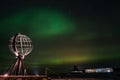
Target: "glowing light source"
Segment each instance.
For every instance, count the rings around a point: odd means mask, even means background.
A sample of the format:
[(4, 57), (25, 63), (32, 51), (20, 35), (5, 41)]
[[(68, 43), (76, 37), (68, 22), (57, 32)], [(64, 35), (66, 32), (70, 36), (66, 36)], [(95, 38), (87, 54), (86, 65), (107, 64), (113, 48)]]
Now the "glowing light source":
[(37, 74), (35, 74), (35, 76), (40, 76)]
[(102, 73), (113, 72), (113, 69), (111, 68), (99, 68), (95, 69), (86, 69), (85, 72), (88, 73)]
[(8, 73), (6, 73), (2, 76), (7, 77), (8, 75)]

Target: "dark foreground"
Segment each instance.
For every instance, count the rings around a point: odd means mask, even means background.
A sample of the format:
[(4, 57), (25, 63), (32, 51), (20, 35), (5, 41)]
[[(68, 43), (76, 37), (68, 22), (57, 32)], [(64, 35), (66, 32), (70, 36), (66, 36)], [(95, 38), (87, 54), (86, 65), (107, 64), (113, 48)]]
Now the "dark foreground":
[(37, 78), (0, 78), (0, 80), (120, 80), (118, 79), (110, 79), (104, 78), (100, 79), (96, 78), (41, 78), (35, 77)]
[(18, 75), (19, 76), (14, 75), (8, 76), (4, 75), (0, 75), (0, 80), (50, 80), (49, 77), (48, 77), (45, 75), (36, 75), (38, 76), (32, 75), (24, 75), (26, 76)]
[[(32, 75), (24, 76), (18, 75), (20, 76), (11, 75), (13, 76), (8, 76), (0, 75), (0, 80), (120, 80), (120, 78), (118, 77), (111, 77), (112, 75), (108, 77), (104, 77), (106, 76), (102, 77), (98, 76), (100, 77), (97, 76), (92, 76), (91, 77), (89, 76), (84, 77), (86, 76), (83, 77), (83, 75), (79, 75), (79, 78), (77, 75), (76, 78), (74, 74), (74, 76), (69, 76), (59, 77), (61, 76), (57, 77), (48, 77), (45, 75), (36, 75), (38, 76)], [(80, 76), (81, 76), (81, 77), (80, 78)]]
[(120, 79), (112, 79), (104, 78), (100, 79), (96, 78), (0, 78), (0, 80), (120, 80)]
[(50, 79), (53, 80), (117, 80), (115, 79), (105, 79), (107, 78), (103, 79), (91, 78), (62, 78), (60, 79), (58, 78), (54, 79)]

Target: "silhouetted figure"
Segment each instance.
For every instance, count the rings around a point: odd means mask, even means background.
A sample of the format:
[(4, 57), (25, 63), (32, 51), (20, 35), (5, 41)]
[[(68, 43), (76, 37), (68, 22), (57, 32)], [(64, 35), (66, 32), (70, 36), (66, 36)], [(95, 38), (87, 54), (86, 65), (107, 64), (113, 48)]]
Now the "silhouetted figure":
[(73, 72), (74, 71), (79, 71), (78, 67), (75, 65), (74, 66)]

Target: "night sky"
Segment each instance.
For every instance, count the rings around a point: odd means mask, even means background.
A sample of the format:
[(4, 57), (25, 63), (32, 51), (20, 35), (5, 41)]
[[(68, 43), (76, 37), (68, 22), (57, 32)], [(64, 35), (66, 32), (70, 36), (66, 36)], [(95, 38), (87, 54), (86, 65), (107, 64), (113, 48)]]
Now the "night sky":
[[(114, 0), (48, 0), (50, 1), (44, 0), (10, 0), (1, 0), (0, 3), (0, 40), (0, 54), (1, 52), (0, 59), (0, 72), (4, 71), (9, 68), (12, 63), (13, 63), (15, 59), (15, 55), (11, 53), (8, 47), (9, 41), (12, 36), (20, 32), (30, 37), (33, 42), (33, 46), (34, 46), (33, 50), (29, 55), (25, 57), (25, 63), (27, 67), (33, 69), (33, 68), (38, 69), (42, 66), (52, 67), (60, 67), (65, 69), (70, 68), (74, 65), (78, 65), (83, 68), (86, 67), (120, 67), (119, 61), (120, 59), (120, 25), (120, 4)], [(57, 68), (56, 71), (59, 69), (61, 68)], [(65, 67), (69, 65), (69, 67)]]

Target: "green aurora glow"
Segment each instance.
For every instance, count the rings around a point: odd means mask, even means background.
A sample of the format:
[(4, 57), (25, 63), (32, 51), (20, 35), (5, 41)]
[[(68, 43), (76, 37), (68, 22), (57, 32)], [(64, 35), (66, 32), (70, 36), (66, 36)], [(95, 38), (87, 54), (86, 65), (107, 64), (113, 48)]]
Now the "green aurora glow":
[[(12, 60), (14, 58), (10, 52), (5, 50), (8, 49), (8, 47), (6, 43), (10, 38), (11, 37), (17, 33), (20, 32), (27, 35), (32, 39), (34, 46), (34, 48), (32, 52), (27, 56), (25, 60), (27, 64), (39, 65), (40, 64), (50, 64), (50, 65), (54, 64), (58, 65), (59, 64), (80, 64), (99, 61), (104, 60), (120, 59), (120, 52), (119, 48), (120, 46), (115, 43), (115, 45), (113, 41), (111, 41), (109, 45), (108, 45), (107, 41), (103, 42), (103, 43), (99, 40), (99, 36), (101, 37), (97, 31), (96, 25), (97, 26), (98, 26), (94, 21), (90, 21), (90, 22), (81, 19), (79, 23), (75, 23), (75, 22), (72, 17), (66, 16), (61, 12), (56, 11), (52, 10), (41, 10), (35, 9), (37, 10), (25, 10), (19, 11), (15, 13), (12, 15), (8, 16), (2, 20), (0, 22), (0, 27), (1, 25), (2, 29), (0, 29), (0, 34), (2, 34), (2, 38), (5, 45), (2, 43), (0, 44), (4, 45), (3, 47), (1, 46), (3, 49), (4, 55), (3, 53), (0, 57), (5, 58), (6, 60), (5, 56), (8, 55), (8, 60)], [(115, 33), (114, 32), (111, 36), (111, 31), (107, 32), (107, 34), (103, 35), (102, 34), (102, 39), (107, 38), (109, 38), (107, 40), (114, 38), (113, 36), (117, 34)], [(3, 40), (7, 39), (6, 40), (6, 41)], [(79, 24), (79, 29), (78, 27)], [(98, 43), (100, 42), (101, 44)]]

